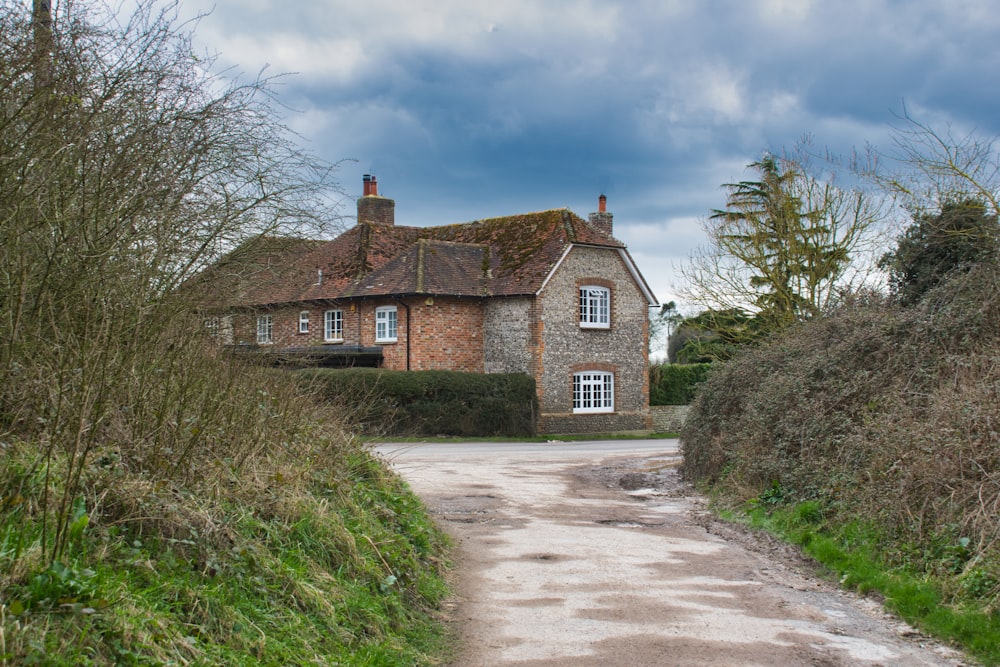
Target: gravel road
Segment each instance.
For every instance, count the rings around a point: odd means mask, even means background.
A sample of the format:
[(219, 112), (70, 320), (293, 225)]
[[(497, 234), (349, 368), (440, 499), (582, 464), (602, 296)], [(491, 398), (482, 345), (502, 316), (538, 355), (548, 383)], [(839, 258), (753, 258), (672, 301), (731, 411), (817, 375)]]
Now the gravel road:
[(813, 575), (812, 565), (787, 546), (713, 519), (704, 509), (704, 499), (678, 479), (679, 447), (673, 439), (576, 443), (462, 443), (379, 446), (378, 451), (405, 478), (457, 544), (456, 595), (445, 607), (459, 644), (452, 667), (583, 667), (805, 665), (955, 666), (972, 664), (957, 652), (930, 641), (884, 611), (878, 603), (843, 591)]

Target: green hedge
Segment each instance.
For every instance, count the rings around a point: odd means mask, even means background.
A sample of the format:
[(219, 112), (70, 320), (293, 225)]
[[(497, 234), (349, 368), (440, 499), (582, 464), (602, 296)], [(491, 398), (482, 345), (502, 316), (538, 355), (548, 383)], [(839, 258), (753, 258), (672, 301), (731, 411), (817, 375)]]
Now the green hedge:
[(312, 369), (297, 371), (303, 382), (316, 388), (332, 404), (343, 408), (348, 419), (357, 423), (366, 434), (377, 435), (489, 437), (494, 436), (534, 436), (537, 405), (534, 379), (524, 374), (485, 374), (448, 371), (389, 371), (377, 369), (354, 368), (350, 369)]
[(650, 404), (654, 406), (669, 405), (687, 405), (693, 400), (696, 389), (707, 377), (712, 364), (706, 363), (697, 364), (663, 364), (650, 367)]

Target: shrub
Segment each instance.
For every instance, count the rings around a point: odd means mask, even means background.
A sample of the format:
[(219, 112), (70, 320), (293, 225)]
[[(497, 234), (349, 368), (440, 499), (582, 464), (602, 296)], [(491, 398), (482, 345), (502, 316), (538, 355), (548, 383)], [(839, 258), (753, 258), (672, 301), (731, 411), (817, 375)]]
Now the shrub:
[(331, 405), (344, 407), (349, 419), (360, 426), (365, 433), (386, 435), (509, 436), (529, 436), (534, 434), (537, 400), (534, 380), (525, 374), (484, 374), (449, 371), (389, 371), (377, 369), (310, 369), (297, 372), (303, 383), (315, 386)]
[(704, 363), (697, 364), (663, 364), (650, 367), (650, 404), (655, 406), (668, 405), (687, 405), (691, 403), (698, 387), (707, 377), (712, 364)]
[[(702, 386), (682, 431), (685, 477), (712, 485), (734, 502), (747, 501), (778, 485), (788, 502), (818, 500), (826, 515), (846, 520), (859, 514), (871, 519), (891, 560), (953, 577), (974, 565), (988, 572), (1000, 559), (1000, 490), (995, 471), (1000, 468), (1000, 437), (995, 425), (1000, 422), (1000, 355), (1000, 268), (983, 264), (931, 290), (915, 307), (901, 307), (880, 296), (855, 300), (823, 318), (805, 323), (717, 368)], [(941, 550), (940, 544), (961, 545), (963, 561), (955, 565), (955, 549)], [(992, 589), (993, 605), (1000, 605), (1000, 591)]]

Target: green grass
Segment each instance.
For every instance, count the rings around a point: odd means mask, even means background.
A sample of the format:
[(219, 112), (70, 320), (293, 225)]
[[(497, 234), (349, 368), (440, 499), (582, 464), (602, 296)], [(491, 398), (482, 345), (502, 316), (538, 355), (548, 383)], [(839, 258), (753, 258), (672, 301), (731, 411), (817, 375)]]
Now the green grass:
[[(74, 539), (63, 560), (45, 568), (37, 552), (41, 527), (28, 510), (33, 498), (5, 504), (0, 515), (0, 567), (10, 579), (0, 593), (0, 665), (368, 665), (373, 666), (436, 665), (447, 651), (447, 639), (434, 611), (448, 593), (443, 577), (446, 540), (406, 485), (362, 451), (351, 453), (343, 471), (314, 471), (314, 479), (291, 492), (241, 501), (231, 496), (174, 496), (156, 506), (149, 497), (148, 514), (123, 523), (104, 522), (98, 511)], [(197, 521), (153, 522), (155, 513), (198, 512)], [(172, 534), (167, 525), (185, 529)]]
[(954, 582), (941, 572), (946, 570), (925, 567), (919, 570), (894, 558), (883, 535), (866, 521), (856, 520), (843, 523), (824, 519), (821, 505), (816, 500), (789, 505), (770, 505), (759, 498), (743, 511), (721, 512), (722, 516), (769, 532), (800, 547), (823, 565), (840, 584), (864, 594), (876, 594), (882, 597), (887, 608), (925, 633), (961, 648), (985, 665), (1000, 665), (1000, 613), (989, 601), (972, 596), (949, 596), (944, 592), (954, 588)]

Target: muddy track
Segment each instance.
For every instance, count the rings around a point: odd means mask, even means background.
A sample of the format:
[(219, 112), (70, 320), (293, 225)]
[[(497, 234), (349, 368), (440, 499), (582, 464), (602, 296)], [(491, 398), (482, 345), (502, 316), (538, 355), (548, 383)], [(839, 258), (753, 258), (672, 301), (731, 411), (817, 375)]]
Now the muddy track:
[(594, 448), (582, 452), (570, 445), (485, 449), (480, 445), (442, 445), (392, 452), (390, 459), (457, 543), (456, 594), (445, 609), (458, 641), (453, 667), (540, 666), (605, 667), (651, 665), (968, 665), (960, 654), (930, 641), (884, 611), (878, 601), (843, 592), (817, 574), (817, 565), (780, 541), (715, 519), (705, 509), (704, 498), (679, 479), (677, 446), (659, 441), (628, 457)]

